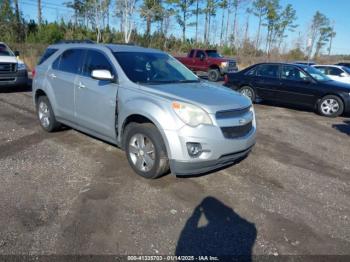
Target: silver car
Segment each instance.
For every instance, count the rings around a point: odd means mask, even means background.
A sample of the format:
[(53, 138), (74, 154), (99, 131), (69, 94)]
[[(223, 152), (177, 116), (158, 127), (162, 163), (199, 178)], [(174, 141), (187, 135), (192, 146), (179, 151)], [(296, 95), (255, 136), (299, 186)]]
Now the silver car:
[(56, 130), (64, 124), (116, 145), (126, 151), (128, 162), (136, 173), (146, 178), (156, 178), (170, 171), (176, 175), (191, 175), (211, 171), (231, 164), (247, 155), (255, 144), (256, 126), (254, 109), (250, 100), (236, 92), (200, 79), (173, 57), (161, 51), (136, 46), (122, 45), (82, 43), (62, 43), (49, 46), (35, 70), (33, 81), (33, 98), (41, 126), (48, 132)]

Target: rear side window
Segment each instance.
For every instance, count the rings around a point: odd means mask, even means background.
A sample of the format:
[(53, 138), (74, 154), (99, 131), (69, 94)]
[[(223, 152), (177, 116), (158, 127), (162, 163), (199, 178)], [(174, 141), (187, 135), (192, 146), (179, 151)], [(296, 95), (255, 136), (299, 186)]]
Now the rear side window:
[(58, 49), (51, 48), (47, 48), (42, 56), (39, 61), (38, 64), (39, 65), (46, 61), (49, 57), (53, 55)]
[(256, 74), (256, 67), (255, 67), (251, 69), (246, 72), (245, 75), (250, 76), (255, 76)]
[(338, 76), (340, 76), (343, 72), (341, 69), (334, 67), (329, 67), (329, 75)]
[(257, 70), (257, 76), (267, 77), (272, 78), (278, 78), (279, 70), (279, 66), (277, 65), (260, 65)]
[(191, 59), (194, 55), (194, 50), (191, 50), (189, 54), (189, 56)]
[(98, 51), (92, 50), (88, 50), (87, 53), (84, 66), (83, 67), (83, 75), (87, 76), (91, 76), (92, 71), (95, 70), (101, 69), (105, 70), (109, 70), (113, 75), (114, 71), (112, 66), (108, 59), (107, 59), (105, 55)]
[(53, 69), (70, 73), (76, 74), (80, 72), (81, 70), (84, 51), (85, 50), (77, 49), (71, 49), (64, 51), (54, 62), (52, 66)]

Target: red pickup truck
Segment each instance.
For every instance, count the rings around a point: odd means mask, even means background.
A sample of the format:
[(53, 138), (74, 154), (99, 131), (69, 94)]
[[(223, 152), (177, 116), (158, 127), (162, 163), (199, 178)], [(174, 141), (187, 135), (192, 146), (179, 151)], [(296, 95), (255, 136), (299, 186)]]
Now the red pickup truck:
[(209, 50), (199, 49), (192, 49), (186, 57), (174, 57), (177, 59), (190, 69), (196, 72), (200, 71), (201, 72), (208, 72), (208, 79), (211, 81), (218, 81), (219, 77), (224, 75), (228, 73), (232, 73), (238, 71), (236, 60), (228, 58), (225, 58), (215, 50), (207, 49)]

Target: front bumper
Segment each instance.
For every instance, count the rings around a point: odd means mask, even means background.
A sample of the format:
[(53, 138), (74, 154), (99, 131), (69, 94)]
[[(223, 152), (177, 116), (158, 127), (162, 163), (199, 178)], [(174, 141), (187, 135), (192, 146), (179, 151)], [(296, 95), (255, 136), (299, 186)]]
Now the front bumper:
[[(219, 120), (215, 120), (214, 125), (203, 125), (193, 128), (185, 125), (180, 130), (164, 130), (165, 135), (168, 143), (168, 154), (170, 161), (170, 166), (172, 173), (182, 175), (191, 175), (210, 171), (232, 163), (238, 159), (248, 154), (255, 143), (256, 139), (256, 125), (254, 113), (248, 113), (238, 118)], [(252, 122), (252, 126), (250, 130), (242, 136), (235, 138), (226, 138), (222, 130), (222, 127), (231, 126), (238, 126), (238, 121), (245, 118)], [(188, 143), (200, 143), (202, 148), (202, 152), (200, 156), (196, 158), (190, 157), (186, 144)]]
[(27, 70), (20, 70), (14, 73), (0, 74), (0, 87), (7, 87), (16, 86), (27, 85), (28, 83), (28, 74)]
[(236, 66), (234, 67), (222, 67), (220, 68), (221, 74), (224, 74), (222, 75), (230, 73), (234, 73), (238, 72), (238, 67)]
[(170, 165), (172, 172), (176, 175), (193, 175), (206, 173), (215, 170), (222, 168), (235, 163), (237, 161), (244, 158), (249, 154), (253, 147), (252, 145), (251, 147), (245, 150), (225, 155), (216, 160), (212, 160), (199, 162), (186, 162), (182, 161), (170, 160)]

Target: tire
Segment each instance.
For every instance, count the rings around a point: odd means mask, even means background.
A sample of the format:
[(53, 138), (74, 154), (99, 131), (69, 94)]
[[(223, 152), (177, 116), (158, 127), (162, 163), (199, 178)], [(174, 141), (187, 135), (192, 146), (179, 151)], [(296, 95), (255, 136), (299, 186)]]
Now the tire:
[[(135, 172), (136, 173), (141, 176), (148, 179), (154, 179), (163, 175), (169, 171), (169, 161), (167, 156), (165, 144), (159, 131), (153, 124), (149, 123), (140, 124), (136, 123), (129, 123), (125, 129), (124, 142), (124, 146), (127, 158), (130, 165)], [(153, 153), (147, 153), (148, 150)]]
[(60, 124), (56, 119), (50, 103), (48, 98), (45, 96), (40, 96), (37, 101), (36, 108), (37, 116), (40, 124), (43, 129), (48, 132), (53, 132), (57, 130), (60, 126)]
[(208, 77), (209, 81), (215, 82), (219, 80), (220, 75), (220, 71), (217, 69), (210, 69), (208, 72)]
[(318, 111), (320, 115), (328, 117), (335, 117), (339, 116), (343, 113), (344, 109), (344, 104), (342, 100), (337, 96), (333, 95), (328, 95), (324, 97), (323, 97), (318, 104)]
[(239, 91), (241, 94), (247, 97), (253, 102), (257, 101), (256, 100), (256, 95), (254, 89), (249, 86), (244, 86), (240, 88)]

